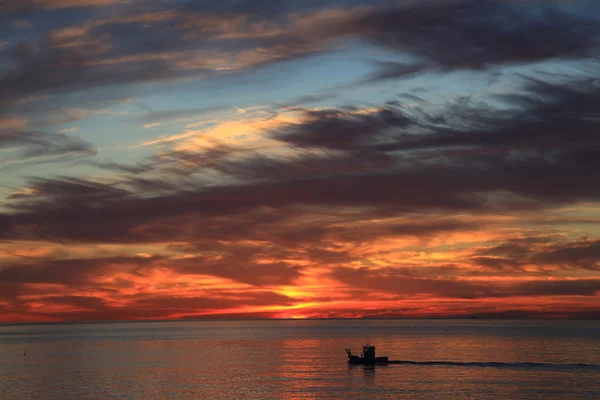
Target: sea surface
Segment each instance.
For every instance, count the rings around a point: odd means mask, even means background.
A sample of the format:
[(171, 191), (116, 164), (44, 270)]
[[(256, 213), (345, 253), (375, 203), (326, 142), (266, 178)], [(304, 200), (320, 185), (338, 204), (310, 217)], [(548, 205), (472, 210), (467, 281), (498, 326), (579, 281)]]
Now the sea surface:
[[(471, 319), (467, 320), (295, 320), (147, 322), (16, 325), (0, 325), (0, 399), (6, 399), (286, 399), (291, 398), (394, 399), (600, 399), (600, 321), (520, 321)], [(371, 367), (348, 365), (344, 348), (349, 347), (358, 355), (365, 343), (375, 344), (377, 354), (403, 363)]]

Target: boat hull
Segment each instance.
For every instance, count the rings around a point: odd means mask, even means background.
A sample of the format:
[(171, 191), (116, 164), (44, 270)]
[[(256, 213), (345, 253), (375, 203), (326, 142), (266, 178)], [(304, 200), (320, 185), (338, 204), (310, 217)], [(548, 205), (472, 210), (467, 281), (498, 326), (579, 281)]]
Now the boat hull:
[(388, 357), (376, 357), (373, 359), (366, 359), (362, 357), (355, 356), (353, 355), (354, 356), (349, 356), (349, 361), (348, 359), (349, 364), (356, 365), (374, 365), (380, 363), (388, 363)]

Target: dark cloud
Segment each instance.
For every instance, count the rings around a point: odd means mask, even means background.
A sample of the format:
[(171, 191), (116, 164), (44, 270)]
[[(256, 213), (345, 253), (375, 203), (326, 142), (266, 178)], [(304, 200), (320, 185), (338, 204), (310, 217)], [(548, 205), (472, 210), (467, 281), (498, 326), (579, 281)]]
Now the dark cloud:
[(283, 128), (274, 133), (273, 137), (284, 142), (300, 147), (318, 147), (349, 150), (354, 149), (366, 149), (378, 139), (382, 138), (388, 129), (404, 129), (415, 123), (398, 108), (387, 107), (372, 113), (359, 113), (354, 110), (345, 111), (341, 110), (327, 110), (307, 111), (303, 122), (296, 125), (291, 125)]
[(257, 286), (276, 285), (291, 285), (300, 275), (302, 268), (295, 266), (291, 266), (283, 262), (259, 262), (252, 258), (261, 254), (236, 253), (228, 252), (224, 252), (218, 257), (192, 257), (173, 259), (160, 256), (146, 257), (128, 257), (124, 256), (101, 258), (51, 260), (33, 259), (18, 265), (14, 264), (5, 265), (0, 267), (0, 282), (20, 284), (54, 284), (65, 285), (77, 288), (100, 286), (94, 282), (97, 278), (119, 272), (140, 276), (147, 276), (156, 268), (168, 269), (174, 272), (188, 276), (209, 275), (228, 279)]
[(135, 302), (137, 306), (150, 309), (161, 308), (173, 309), (174, 311), (185, 312), (196, 309), (224, 309), (231, 308), (237, 305), (289, 305), (293, 304), (293, 300), (289, 297), (272, 292), (260, 292), (258, 293), (240, 293), (220, 298), (192, 297), (175, 297), (167, 296), (141, 299)]
[(570, 8), (551, 1), (527, 2), (517, 2), (486, 0), (465, 0), (461, 1), (434, 1), (412, 2), (396, 8), (379, 10), (360, 16), (345, 28), (352, 32), (357, 32), (359, 36), (395, 50), (409, 54), (429, 63), (432, 68), (453, 69), (481, 69), (496, 65), (530, 63), (552, 59), (580, 59), (598, 56), (600, 31), (598, 14), (584, 7), (592, 7), (592, 2), (582, 2), (579, 6)]
[(540, 236), (520, 238), (511, 239), (503, 243), (490, 246), (479, 249), (475, 252), (479, 256), (498, 256), (508, 258), (520, 259), (525, 258), (528, 254), (533, 252), (535, 247), (538, 245), (550, 244), (557, 238), (550, 235), (540, 235)]
[[(484, 306), (478, 309), (474, 307), (463, 310), (455, 310), (460, 317), (470, 318), (499, 319), (562, 319), (585, 320), (597, 320), (600, 316), (600, 310), (592, 308), (573, 309), (572, 307), (562, 307), (559, 305), (554, 307), (550, 307), (543, 309), (531, 309), (510, 307), (505, 310), (490, 309), (486, 310)], [(442, 318), (449, 316), (439, 315)], [(450, 316), (452, 319), (454, 316)]]
[[(168, 258), (163, 256), (141, 257), (120, 256), (116, 257), (68, 259), (63, 260), (32, 258), (17, 264), (13, 263), (0, 266), (0, 299), (5, 301), (2, 314), (23, 313), (35, 317), (68, 320), (90, 320), (156, 318), (176, 318), (192, 313), (243, 307), (275, 305), (291, 305), (297, 300), (266, 290), (238, 291), (234, 289), (214, 290), (209, 287), (199, 290), (197, 284), (156, 282), (163, 289), (169, 285), (180, 290), (179, 294), (157, 294), (152, 291), (148, 293), (140, 292), (138, 280), (152, 279), (156, 272), (169, 270), (174, 274), (198, 282), (207, 276), (219, 277), (253, 285), (258, 288), (264, 285), (277, 286), (283, 284), (291, 285), (299, 275), (301, 269), (281, 262), (269, 263), (252, 261), (252, 253), (227, 254), (223, 257)], [(28, 304), (34, 297), (36, 302), (72, 308), (64, 311), (45, 310), (39, 312), (29, 308)], [(193, 290), (197, 294), (185, 296), (181, 294), (186, 290)], [(80, 293), (95, 293), (85, 296)]]
[(535, 281), (522, 283), (511, 289), (511, 294), (519, 296), (595, 296), (600, 290), (600, 280), (594, 279), (587, 279), (585, 280), (561, 280)]
[(113, 162), (107, 161), (99, 162), (101, 161), (89, 161), (88, 164), (103, 169), (113, 171), (119, 173), (130, 174), (135, 175), (150, 171), (151, 167), (148, 165), (139, 164), (137, 165), (131, 165)]
[(471, 260), (475, 266), (482, 266), (489, 269), (499, 271), (508, 271), (513, 270), (522, 271), (519, 261), (510, 259), (499, 258), (493, 257), (480, 257), (472, 257)]
[(480, 248), (475, 251), (475, 256), (470, 259), (475, 264), (498, 270), (521, 269), (525, 266), (531, 267), (535, 266), (542, 269), (553, 266), (560, 266), (564, 268), (595, 270), (600, 269), (600, 242), (592, 240), (567, 240), (563, 237), (541, 236), (528, 238), (514, 239), (501, 244)]
[(409, 78), (421, 73), (429, 67), (427, 64), (419, 63), (389, 62), (379, 61), (375, 63), (377, 68), (376, 72), (367, 77), (363, 83), (376, 82), (376, 81), (393, 80)]
[(43, 300), (47, 303), (52, 304), (64, 305), (81, 308), (90, 309), (103, 309), (107, 307), (106, 301), (101, 298), (90, 296), (53, 296), (51, 297), (47, 297)]
[[(502, 97), (514, 110), (509, 115), (492, 107), (472, 110), (467, 102), (448, 107), (447, 124), (441, 127), (410, 115), (392, 103), (374, 111), (344, 110), (307, 111), (303, 122), (285, 126), (272, 134), (284, 142), (309, 149), (294, 156), (265, 156), (259, 151), (222, 145), (198, 153), (174, 152), (149, 160), (141, 174), (134, 165), (131, 173), (110, 184), (74, 179), (38, 179), (31, 182), (32, 194), (20, 194), (13, 204), (13, 216), (4, 215), (4, 237), (114, 242), (157, 241), (184, 235), (157, 227), (190, 225), (185, 235), (199, 235), (202, 226), (223, 226), (223, 232), (235, 235), (219, 217), (249, 215), (240, 232), (247, 232), (260, 225), (265, 214), (251, 212), (268, 209), (290, 215), (307, 206), (320, 208), (326, 213), (337, 207), (351, 207), (378, 210), (387, 217), (450, 210), (456, 212), (475, 212), (533, 210), (585, 201), (597, 201), (600, 195), (598, 186), (589, 183), (600, 179), (600, 145), (597, 141), (598, 120), (595, 112), (600, 95), (596, 81), (587, 79), (552, 82), (527, 79), (521, 94)], [(203, 183), (202, 175), (216, 172), (230, 178), (230, 184), (216, 185)], [(404, 132), (416, 126), (430, 131), (418, 134)], [(419, 225), (404, 229), (418, 232)], [(316, 154), (313, 149), (328, 150)]]
[[(244, 52), (257, 54), (231, 69), (235, 71), (321, 53), (330, 49), (340, 41), (356, 37), (421, 60), (414, 63), (379, 62), (382, 69), (373, 75), (373, 79), (403, 78), (424, 69), (482, 69), (499, 65), (534, 62), (555, 59), (583, 59), (596, 57), (598, 53), (599, 22), (591, 1), (568, 7), (552, 2), (519, 3), (489, 0), (429, 1), (395, 6), (385, 1), (370, 3), (337, 0), (326, 2), (217, 2), (147, 3), (121, 8), (118, 17), (107, 18), (106, 14), (72, 13), (73, 20), (50, 32), (36, 32), (39, 38), (6, 47), (4, 53), (13, 55), (13, 67), (5, 70), (0, 79), (0, 92), (5, 100), (1, 107), (13, 107), (15, 101), (31, 97), (110, 87), (122, 91), (137, 83), (172, 80), (184, 77), (208, 77), (218, 75), (222, 69), (216, 59), (229, 60)], [(96, 0), (80, 2), (46, 0), (23, 4), (53, 8), (118, 3)], [(14, 10), (12, 1), (0, 5)], [(298, 24), (298, 17), (310, 23)]]
[[(300, 43), (296, 46), (287, 46), (277, 41), (270, 44), (259, 32), (253, 32), (253, 26), (264, 22), (268, 29), (286, 30), (286, 21), (269, 21), (269, 15), (249, 17), (251, 11), (275, 10), (274, 4), (269, 3), (269, 7), (262, 7), (258, 4), (234, 2), (217, 6), (211, 2), (179, 3), (166, 5), (156, 2), (121, 8), (118, 16), (108, 17), (107, 13), (70, 13), (66, 18), (55, 17), (61, 24), (47, 31), (36, 28), (34, 34), (19, 42), (12, 40), (1, 51), (11, 62), (7, 63), (0, 78), (0, 109), (20, 109), (19, 103), (33, 97), (50, 96), (76, 92), (88, 91), (88, 97), (80, 96), (83, 101), (90, 101), (106, 92), (105, 97), (115, 96), (115, 92), (127, 93), (135, 83), (171, 81), (181, 78), (218, 76), (217, 70), (229, 70), (229, 63), (233, 63), (232, 71), (250, 68), (321, 51), (318, 43)], [(22, 10), (54, 5), (75, 6), (78, 1), (47, 1), (24, 3), (18, 8)], [(248, 57), (237, 66), (235, 59), (237, 52), (253, 52), (258, 48), (265, 49), (265, 53), (257, 52), (255, 59)], [(159, 112), (149, 119), (155, 120), (182, 114), (189, 114), (189, 109), (169, 112)], [(101, 0), (79, 1), (80, 5), (100, 5)], [(239, 36), (238, 40), (222, 39), (228, 35)], [(52, 98), (44, 102), (52, 107)], [(39, 24), (43, 28), (49, 24)]]
[(4, 129), (0, 128), (0, 150), (5, 149), (10, 152), (11, 156), (5, 157), (4, 161), (10, 161), (14, 162), (44, 160), (62, 160), (94, 155), (96, 154), (96, 149), (90, 144), (74, 136), (63, 134), (59, 134), (42, 132), (26, 131), (18, 129)]
[[(1, 50), (4, 61), (0, 75), (0, 123), (19, 123), (14, 114), (58, 110), (65, 95), (77, 92), (82, 103), (97, 96), (117, 96), (135, 84), (217, 76), (329, 51), (344, 41), (358, 39), (389, 50), (407, 61), (375, 61), (376, 71), (361, 82), (410, 78), (423, 71), (439, 74), (472, 69), (500, 76), (496, 67), (529, 64), (551, 60), (580, 61), (577, 77), (556, 71), (545, 73), (533, 70), (480, 100), (467, 95), (441, 104), (428, 101), (433, 93), (417, 89), (385, 104), (321, 109), (296, 109), (299, 120), (262, 133), (279, 142), (280, 148), (238, 147), (220, 143), (196, 152), (167, 150), (132, 165), (106, 161), (81, 161), (119, 175), (94, 179), (63, 177), (29, 178), (28, 187), (9, 196), (0, 216), (0, 237), (8, 243), (21, 240), (78, 243), (166, 245), (181, 257), (165, 256), (56, 259), (52, 257), (5, 262), (0, 268), (0, 296), (18, 314), (29, 295), (41, 296), (54, 305), (77, 309), (37, 315), (60, 319), (193, 318), (196, 312), (245, 306), (290, 305), (295, 301), (264, 289), (299, 283), (310, 267), (333, 267), (330, 276), (347, 285), (353, 299), (365, 298), (367, 291), (398, 300), (413, 298), (475, 299), (541, 296), (596, 296), (598, 281), (557, 279), (558, 273), (571, 269), (598, 270), (599, 242), (538, 237), (485, 244), (452, 263), (377, 269), (363, 248), (383, 237), (430, 241), (458, 232), (489, 230), (503, 225), (497, 213), (511, 216), (600, 201), (600, 141), (598, 64), (588, 60), (598, 56), (600, 25), (591, 1), (568, 6), (557, 2), (518, 3), (483, 0), (370, 3), (340, 0), (323, 2), (251, 1), (143, 3), (126, 6), (116, 13), (70, 10), (73, 20), (59, 28), (43, 24), (21, 42), (11, 39)], [(221, 293), (187, 297), (127, 297), (121, 307), (104, 298), (80, 296), (75, 290), (97, 289), (104, 293), (134, 286), (135, 278), (147, 279), (157, 270), (199, 279), (208, 275), (250, 285), (264, 294)], [(41, 162), (95, 154), (93, 146), (73, 136), (4, 128), (0, 133), (0, 149), (18, 149), (14, 159)], [(151, 122), (221, 111), (223, 107), (196, 109), (191, 105), (165, 111), (151, 109), (139, 122)], [(281, 109), (341, 97), (341, 88), (298, 98), (277, 105)], [(70, 0), (24, 2), (37, 8), (71, 8)], [(45, 284), (66, 288), (62, 297), (41, 292)], [(519, 275), (538, 280), (524, 282), (492, 280)], [(121, 273), (113, 285), (100, 285), (100, 278)], [(389, 308), (380, 316), (411, 311)], [(347, 268), (350, 262), (370, 266), (362, 269)]]
[(24, 284), (58, 284), (79, 287), (83, 286), (98, 277), (120, 268), (124, 270), (128, 267), (132, 269), (139, 268), (149, 265), (155, 260), (141, 257), (108, 257), (110, 258), (53, 260), (41, 260), (39, 259), (16, 265), (5, 265), (0, 268), (0, 281)]
[(444, 279), (428, 278), (422, 279), (407, 277), (392, 268), (380, 270), (365, 267), (358, 269), (342, 267), (333, 270), (330, 275), (341, 282), (354, 288), (360, 288), (393, 293), (409, 297), (437, 297), (471, 299), (483, 297), (496, 296), (499, 291), (492, 286), (451, 279)]
[[(279, 17), (286, 14), (294, 12), (304, 12), (318, 10), (325, 8), (361, 6), (363, 4), (363, 0), (306, 0), (299, 2), (292, 0), (283, 0), (276, 3), (269, 0), (226, 0), (218, 2), (214, 2), (209, 0), (204, 0), (198, 1), (194, 0), (181, 3), (181, 9), (186, 12), (213, 12), (217, 14), (245, 14), (269, 17)], [(379, 5), (384, 4), (389, 2), (385, 0), (375, 0), (372, 4)]]
[(7, 108), (12, 107), (21, 100), (25, 100), (33, 96), (40, 96), (65, 93), (96, 88), (104, 89), (117, 84), (133, 84), (139, 82), (145, 82), (169, 78), (179, 75), (168, 62), (157, 60), (151, 60), (135, 63), (123, 63), (116, 65), (92, 65), (92, 55), (85, 51), (57, 48), (53, 48), (47, 44), (16, 60), (15, 67), (7, 71), (0, 76), (0, 92), (2, 96), (0, 103), (0, 108)]
[(373, 310), (366, 310), (358, 308), (348, 308), (333, 311), (325, 308), (313, 310), (312, 318), (339, 318), (339, 315), (343, 315), (347, 318), (389, 319), (408, 318), (412, 319), (419, 318), (453, 319), (468, 318), (499, 319), (563, 319), (586, 320), (596, 320), (600, 315), (600, 310), (596, 308), (589, 308), (575, 309), (571, 307), (559, 305), (542, 309), (527, 309), (523, 304), (523, 308), (508, 306), (503, 309), (499, 309), (494, 305), (484, 305), (461, 304), (460, 306), (452, 306), (444, 305), (443, 311), (436, 308), (430, 309), (423, 307), (388, 307), (384, 306)]
[[(199, 318), (199, 314), (208, 312), (212, 313), (237, 307), (252, 305), (256, 306), (267, 305), (288, 305), (293, 304), (292, 300), (288, 297), (271, 292), (264, 292), (260, 293), (242, 294), (229, 297), (178, 297), (174, 296), (156, 297), (147, 297), (143, 299), (133, 300), (120, 305), (111, 305), (102, 298), (90, 296), (48, 296), (43, 299), (46, 303), (67, 306), (75, 309), (56, 311), (29, 311), (29, 315), (41, 318), (64, 321), (128, 320), (133, 319)], [(18, 312), (19, 309), (8, 308), (5, 312)], [(247, 313), (249, 317), (257, 318), (251, 313)], [(236, 313), (238, 318), (241, 313)]]
[[(40, 199), (40, 201), (65, 200), (72, 195), (75, 201), (81, 201), (92, 205), (106, 202), (120, 198), (128, 194), (126, 191), (115, 187), (109, 184), (99, 183), (77, 178), (65, 177), (61, 179), (32, 178), (32, 186), (36, 191), (29, 196)], [(19, 198), (15, 194), (12, 198)]]
[(578, 266), (593, 270), (600, 270), (600, 241), (590, 241), (592, 242), (575, 243), (559, 246), (553, 246), (549, 249), (543, 252), (536, 254), (532, 257), (532, 261), (542, 264), (569, 265), (574, 266)]
[(389, 156), (372, 152), (365, 152), (360, 155), (357, 151), (347, 154), (329, 154), (325, 155), (311, 154), (306, 154), (284, 157), (268, 156), (260, 154), (253, 154), (241, 160), (216, 159), (210, 167), (224, 174), (245, 180), (258, 181), (277, 181), (293, 179), (301, 179), (310, 176), (314, 178), (349, 174), (353, 172), (374, 172), (387, 170), (393, 166), (394, 160)]
[[(217, 225), (227, 223), (217, 218), (226, 216), (233, 217), (263, 208), (286, 209), (295, 205), (368, 207), (383, 207), (391, 211), (439, 209), (470, 210), (479, 208), (477, 199), (461, 198), (456, 194), (461, 189), (450, 187), (456, 178), (450, 174), (447, 188), (423, 185), (423, 175), (410, 173), (381, 176), (377, 174), (267, 183), (215, 187), (202, 190), (191, 190), (153, 197), (133, 196), (109, 186), (60, 180), (44, 181), (46, 187), (53, 187), (53, 192), (34, 197), (29, 201), (23, 199), (17, 206), (17, 212), (4, 220), (6, 225), (2, 229), (7, 237), (36, 239), (114, 242), (161, 241), (165, 239), (159, 228), (156, 232), (160, 235), (153, 236), (154, 227), (185, 226), (184, 221), (198, 227), (210, 221)], [(428, 179), (433, 183), (438, 177), (431, 175)], [(443, 198), (438, 198), (440, 191), (447, 191)], [(252, 218), (246, 228), (251, 230)], [(470, 182), (467, 187), (477, 188)], [(149, 230), (135, 229), (144, 226)], [(411, 190), (410, 196), (405, 195)]]
[(243, 257), (237, 258), (235, 253), (217, 261), (213, 261), (202, 258), (190, 259), (183, 262), (177, 262), (173, 263), (174, 267), (178, 272), (189, 275), (211, 275), (231, 279), (235, 281), (261, 286), (268, 285), (291, 285), (300, 275), (301, 267), (297, 266), (291, 266), (283, 262), (259, 263)]
[(514, 150), (529, 151), (550, 151), (568, 148), (592, 151), (600, 146), (596, 132), (598, 128), (597, 109), (600, 102), (600, 83), (596, 78), (556, 81), (547, 81), (526, 77), (521, 90), (514, 93), (496, 96), (513, 110), (500, 109), (490, 104), (473, 104), (467, 98), (453, 104), (447, 104), (442, 111), (435, 114), (404, 109), (399, 102), (390, 102), (386, 106), (371, 112), (359, 110), (331, 110), (307, 111), (303, 122), (285, 127), (273, 133), (274, 138), (299, 147), (311, 147), (344, 150), (358, 149), (376, 151), (380, 153), (471, 148), (479, 149), (484, 155)]
[(0, 10), (6, 12), (23, 11), (37, 9), (56, 9), (69, 8), (92, 7), (116, 5), (126, 3), (122, 0), (21, 0), (17, 1), (7, 0), (0, 0)]
[(509, 286), (499, 284), (492, 281), (481, 281), (477, 282), (439, 278), (421, 278), (407, 277), (401, 269), (392, 268), (376, 269), (364, 267), (359, 269), (341, 267), (333, 269), (331, 276), (352, 288), (359, 288), (392, 293), (408, 297), (432, 297), (469, 299), (486, 298), (499, 298), (519, 296), (595, 296), (600, 290), (600, 280), (596, 279), (576, 280), (540, 280), (521, 283), (513, 283)]

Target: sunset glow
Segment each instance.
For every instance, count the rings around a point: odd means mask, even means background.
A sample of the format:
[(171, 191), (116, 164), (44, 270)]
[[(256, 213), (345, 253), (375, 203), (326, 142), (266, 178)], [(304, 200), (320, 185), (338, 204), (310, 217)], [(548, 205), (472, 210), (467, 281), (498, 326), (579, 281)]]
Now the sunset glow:
[(49, 0), (0, 1), (3, 20), (0, 35), (0, 197), (0, 322), (222, 318), (428, 318), (433, 317), (600, 318), (600, 80), (600, 15), (594, 2), (460, 0), (456, 1), (188, 1)]

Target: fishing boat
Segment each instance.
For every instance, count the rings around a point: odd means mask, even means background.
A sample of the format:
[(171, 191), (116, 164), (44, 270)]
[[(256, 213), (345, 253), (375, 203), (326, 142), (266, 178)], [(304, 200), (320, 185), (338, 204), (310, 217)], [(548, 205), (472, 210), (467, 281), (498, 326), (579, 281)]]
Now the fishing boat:
[(364, 345), (362, 354), (359, 356), (352, 354), (350, 347), (345, 349), (347, 353), (348, 357), (348, 363), (355, 365), (374, 365), (380, 363), (388, 363), (388, 357), (375, 357), (375, 346), (369, 345)]

